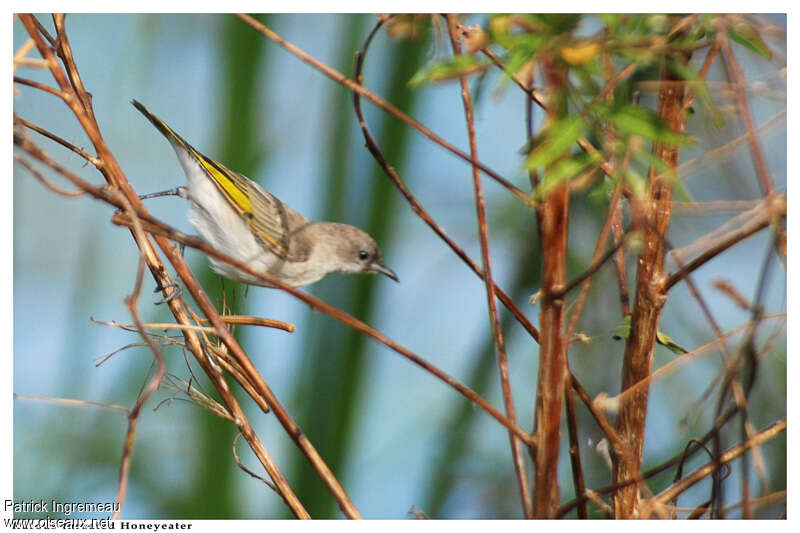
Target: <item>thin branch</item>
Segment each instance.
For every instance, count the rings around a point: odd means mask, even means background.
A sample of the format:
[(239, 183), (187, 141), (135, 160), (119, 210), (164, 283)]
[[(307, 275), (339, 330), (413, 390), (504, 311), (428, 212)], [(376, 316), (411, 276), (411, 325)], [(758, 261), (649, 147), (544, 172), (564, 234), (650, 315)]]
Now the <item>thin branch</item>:
[[(288, 285), (270, 274), (255, 271), (248, 265), (209, 247), (203, 240), (180, 233), (154, 218), (138, 214), (145, 223), (146, 231), (164, 236), (201, 251), (209, 256), (220, 260), (262, 281), (288, 293), (309, 305), (312, 309), (320, 311), (345, 324), (373, 338), (422, 368), (450, 386), (474, 403), (528, 444), (533, 442), (533, 437), (511, 421), (482, 397), (432, 364), (365, 323), (319, 299)], [(111, 220), (116, 224), (129, 226), (130, 221), (120, 214), (116, 214)]]
[(95, 167), (99, 167), (103, 163), (98, 159), (60, 137), (37, 125), (30, 122), (15, 115), (14, 122), (20, 124), (54, 141), (75, 153), (94, 165)]
[[(602, 228), (591, 260), (591, 264), (597, 264), (597, 270), (587, 269), (587, 271), (596, 272), (605, 261), (600, 261), (602, 251), (606, 244), (611, 228), (620, 208), (620, 202), (623, 186), (621, 178), (615, 187), (614, 194), (611, 200), (604, 224)], [(571, 339), (584, 305), (591, 284), (592, 274), (586, 274), (570, 320), (567, 328), (566, 338)], [(617, 251), (621, 249), (624, 242), (624, 238), (620, 238), (615, 242), (613, 247), (608, 255), (609, 258), (615, 256)], [(564, 293), (569, 292), (569, 289), (565, 289)], [(569, 285), (574, 285), (574, 281)]]
[[(140, 255), (136, 279), (133, 291), (126, 299), (126, 304), (136, 324), (140, 334), (148, 345), (155, 359), (157, 370), (144, 389), (140, 393), (134, 406), (128, 414), (128, 424), (120, 467), (118, 489), (115, 503), (117, 504), (111, 518), (114, 520), (118, 520), (125, 497), (130, 466), (130, 459), (140, 412), (144, 404), (158, 388), (165, 373), (164, 359), (158, 348), (143, 326), (138, 311), (138, 299), (141, 289), (145, 264), (144, 259)], [(141, 232), (141, 228), (137, 228), (136, 232)]]
[[(26, 57), (29, 52), (35, 47), (35, 41), (30, 37), (26, 42), (21, 45), (19, 49), (14, 53), (13, 58), (13, 72), (16, 72), (16, 69), (20, 66), (30, 66), (26, 63), (30, 58)], [(35, 60), (39, 62), (42, 62), (42, 60)], [(44, 68), (47, 68), (45, 64)]]
[(52, 16), (57, 36), (56, 50), (58, 54), (62, 59), (70, 83), (90, 120), (96, 124), (92, 103), (92, 96), (86, 89), (77, 68), (65, 28), (65, 14), (55, 13)]
[(746, 96), (744, 75), (733, 52), (722, 20), (720, 20), (717, 36), (721, 49), (722, 56), (727, 66), (733, 82), (739, 113), (745, 124), (751, 154), (763, 195), (769, 196), (773, 190), (772, 180), (764, 158), (763, 152), (756, 134)]
[[(715, 41), (707, 53), (705, 60), (698, 74), (698, 83), (705, 83), (705, 79), (712, 64), (718, 53), (720, 48), (719, 43)], [(686, 100), (684, 103), (684, 109), (688, 109), (693, 102), (696, 96), (696, 91), (692, 89), (688, 92)]]
[[(639, 472), (627, 479), (593, 490), (598, 494), (608, 494), (616, 492), (622, 488), (645, 480), (653, 477), (676, 465), (685, 459), (683, 451), (664, 462), (650, 469), (643, 473)], [(587, 500), (588, 496), (584, 494), (560, 506), (558, 510), (557, 517), (562, 517), (580, 503)], [(717, 423), (723, 426), (735, 416), (738, 412), (738, 407), (734, 405), (719, 418)], [(695, 441), (706, 443), (712, 439), (716, 429), (712, 429)], [(690, 456), (701, 448), (695, 447), (692, 452), (688, 452)]]
[[(355, 111), (368, 149), (389, 178), (405, 198), (413, 211), (419, 217), (450, 247), (452, 251), (478, 275), (481, 279), (485, 278), (483, 271), (477, 263), (457, 244), (449, 237), (444, 229), (434, 220), (408, 188), (394, 169), (386, 160), (370, 131), (362, 113), (360, 94), (354, 90), (353, 95)], [(538, 343), (539, 332), (536, 328), (513, 301), (494, 281), (495, 294), (516, 319)], [(381, 17), (373, 28), (361, 48), (356, 54), (356, 60), (354, 78), (359, 85), (363, 82), (362, 71), (367, 51), (377, 30), (388, 20)]]
[[(490, 324), (494, 339), (504, 404), (508, 418), (516, 424), (516, 412), (509, 380), (508, 363), (504, 338), (498, 315), (491, 267), (488, 230), (485, 207), (479, 169), (477, 165), (477, 142), (475, 132), (473, 108), (466, 76), (462, 75), (459, 79), (469, 141), (470, 153), (473, 165), (472, 170), (473, 185), (484, 274), (484, 280)], [(519, 439), (510, 431), (509, 434), (512, 456), (525, 518), (533, 518), (533, 512), (529, 486)], [(446, 14), (451, 44), (455, 55), (461, 54), (460, 33), (458, 29), (459, 23), (453, 14)]]
[[(200, 239), (178, 232), (152, 216), (142, 208), (136, 214), (146, 231), (164, 240), (168, 246), (168, 258), (180, 267), (175, 269), (197, 302), (201, 290), (177, 249), (168, 242), (173, 240), (199, 250), (209, 256), (220, 260), (303, 301), (313, 309), (321, 311), (380, 342), (408, 359), (450, 386), (481, 408), (528, 444), (532, 443), (532, 437), (506, 417), (482, 397), (444, 372), (365, 323), (313, 296), (288, 285), (270, 274), (255, 271), (250, 266), (216, 250)], [(203, 312), (212, 320), (218, 337), (229, 348), (253, 383), (265, 397), (273, 411), (278, 401), (229, 332), (209, 301), (210, 310), (203, 308)], [(19, 147), (60, 173), (70, 181), (96, 198), (123, 209), (122, 202), (105, 188), (93, 186), (54, 162), (31, 143), (20, 138), (14, 141)], [(279, 417), (289, 433), (302, 443), (301, 449), (315, 457), (316, 451), (311, 452), (307, 438), (284, 410), (284, 418)], [(119, 225), (130, 226), (133, 222), (121, 212), (112, 216), (112, 222)], [(218, 322), (214, 323), (211, 315), (212, 309)], [(237, 346), (236, 350), (231, 349), (231, 344)]]
[(562, 298), (568, 294), (582, 283), (585, 284), (590, 281), (592, 277), (603, 265), (609, 261), (624, 244), (625, 240), (625, 236), (631, 234), (626, 232), (622, 239), (611, 248), (605, 252), (602, 256), (597, 257), (597, 251), (601, 248), (596, 249), (595, 256), (589, 266), (580, 274), (574, 279), (567, 283), (552, 294), (552, 298)]
[[(565, 392), (565, 399), (567, 415), (567, 422), (570, 445), (569, 449), (570, 459), (572, 470), (574, 487), (576, 496), (584, 494), (586, 490), (584, 476), (581, 462), (577, 415), (572, 387), (568, 387)], [(588, 519), (588, 510), (585, 502), (581, 502), (578, 506), (577, 513), (580, 519)]]
[(712, 240), (708, 248), (696, 258), (680, 268), (666, 279), (664, 283), (664, 291), (668, 291), (676, 284), (692, 272), (727, 249), (771, 224), (777, 219), (782, 219), (786, 217), (786, 196), (779, 194), (773, 194), (763, 200), (760, 205), (747, 212), (742, 214), (737, 217), (746, 220), (740, 226)]
[(260, 481), (277, 493), (277, 489), (274, 484), (270, 481), (257, 474), (245, 466), (239, 457), (237, 451), (237, 445), (238, 441), (242, 435), (241, 433), (237, 433), (237, 434), (234, 438), (232, 445), (232, 452), (236, 463), (239, 468), (246, 473), (255, 479)]
[(603, 412), (599, 410), (588, 393), (573, 374), (569, 374), (571, 387), (578, 395), (593, 417), (613, 448), (616, 454), (621, 454), (626, 453), (626, 446)]
[[(51, 73), (64, 93), (63, 101), (68, 105), (95, 147), (99, 159), (105, 163), (100, 170), (111, 187), (107, 190), (84, 184), (92, 189), (91, 194), (123, 209), (128, 205), (135, 206), (134, 214), (147, 213), (138, 196), (130, 185), (118, 163), (104, 142), (96, 122), (78, 101), (78, 97), (73, 91), (50, 48), (45, 44), (36, 29), (33, 16), (22, 13), (19, 17), (36, 44), (41, 55), (48, 63)], [(187, 346), (215, 385), (240, 430), (278, 488), (282, 498), (298, 517), (309, 518), (308, 514), (281, 473), (266, 452), (230, 390), (227, 383), (206, 356), (196, 332), (184, 331)], [(250, 375), (260, 377), (247, 356), (225, 327), (211, 302), (199, 286), (182, 257), (168, 239), (155, 235), (155, 240), (168, 257), (189, 291), (208, 317), (233, 355), (242, 361)], [(340, 505), (348, 516), (359, 516), (354, 508), (324, 463), (296, 425), (288, 419), (288, 414), (281, 412), (278, 417), (290, 435), (309, 458), (311, 463), (328, 485)], [(134, 232), (134, 239), (159, 287), (170, 287), (171, 281), (166, 269), (149, 240), (139, 240)], [(172, 298), (167, 305), (178, 323), (188, 324), (189, 320), (178, 298)], [(50, 158), (29, 142), (15, 136), (15, 143), (42, 161)], [(273, 394), (269, 399), (271, 408), (277, 412), (276, 405), (283, 411)], [(75, 183), (74, 179), (83, 180), (62, 169), (60, 173)], [(81, 95), (81, 102), (90, 102), (88, 95)], [(50, 160), (49, 166), (57, 165)]]
[(85, 407), (89, 406), (96, 407), (113, 411), (118, 411), (127, 416), (130, 412), (128, 408), (120, 405), (91, 401), (87, 400), (55, 397), (47, 397), (43, 396), (14, 393), (13, 396), (14, 400), (23, 400), (45, 402), (67, 407)]
[[(334, 69), (326, 65), (284, 39), (272, 30), (247, 14), (237, 14), (236, 16), (253, 28), (292, 54), (350, 90), (367, 98), (380, 108), (418, 131), (431, 140), (466, 162), (472, 164), (472, 160), (469, 155), (434, 133), (429, 129), (388, 102)], [(530, 207), (536, 207), (536, 202), (519, 188), (480, 162), (474, 163), (483, 172), (504, 187)]]
[(55, 48), (57, 45), (56, 41), (50, 34), (41, 22), (34, 16), (33, 21), (37, 29), (45, 38), (49, 43), (51, 47)]
[(20, 77), (18, 76), (14, 76), (14, 82), (24, 85), (32, 87), (56, 96), (63, 99), (64, 97), (64, 93), (55, 88), (49, 86), (29, 79)]
[(723, 465), (731, 462), (753, 447), (763, 444), (785, 431), (788, 423), (784, 419), (774, 423), (744, 442), (728, 450), (722, 454), (718, 461), (712, 461), (697, 469), (669, 487), (665, 489), (654, 498), (642, 502), (642, 512), (641, 517), (646, 519), (656, 507), (662, 506), (679, 494), (719, 469)]
[[(673, 359), (667, 363), (661, 366), (646, 377), (622, 391), (616, 396), (604, 399), (610, 405), (618, 404), (626, 399), (631, 395), (647, 387), (657, 380), (664, 379), (676, 371), (687, 360), (693, 360), (702, 354), (722, 343), (728, 338), (733, 336), (753, 326), (754, 322), (748, 322), (737, 327), (726, 333), (721, 334), (716, 338), (705, 344), (687, 352)], [(761, 319), (784, 318), (785, 314), (771, 314), (765, 315)]]
[(70, 191), (61, 188), (53, 184), (47, 179), (27, 160), (18, 155), (14, 154), (13, 159), (24, 166), (30, 173), (48, 189), (57, 194), (70, 198), (75, 198), (86, 194), (84, 190)]
[[(704, 163), (713, 167), (722, 163), (724, 158), (738, 155), (740, 146), (744, 144), (748, 141), (748, 133), (727, 142), (723, 145), (717, 148), (706, 151), (701, 155), (683, 162), (675, 169), (666, 171), (659, 176), (667, 178), (671, 175), (679, 177), (684, 181), (688, 178), (700, 172), (703, 168)], [(773, 132), (786, 118), (786, 109), (777, 113), (758, 126), (755, 131), (757, 135)]]
[[(264, 327), (278, 329), (291, 333), (295, 332), (296, 328), (294, 324), (279, 320), (261, 317), (246, 315), (221, 315), (221, 319), (227, 324), (240, 325), (247, 325)], [(208, 321), (208, 319), (202, 319), (201, 317), (200, 321)]]

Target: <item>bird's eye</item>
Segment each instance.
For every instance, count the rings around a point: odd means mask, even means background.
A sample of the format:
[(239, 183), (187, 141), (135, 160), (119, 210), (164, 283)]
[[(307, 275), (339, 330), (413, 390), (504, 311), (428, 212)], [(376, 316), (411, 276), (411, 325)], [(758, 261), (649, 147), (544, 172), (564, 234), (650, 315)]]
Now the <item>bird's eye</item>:
[(359, 259), (363, 261), (368, 259), (369, 258), (369, 254), (367, 251), (361, 250), (358, 255)]

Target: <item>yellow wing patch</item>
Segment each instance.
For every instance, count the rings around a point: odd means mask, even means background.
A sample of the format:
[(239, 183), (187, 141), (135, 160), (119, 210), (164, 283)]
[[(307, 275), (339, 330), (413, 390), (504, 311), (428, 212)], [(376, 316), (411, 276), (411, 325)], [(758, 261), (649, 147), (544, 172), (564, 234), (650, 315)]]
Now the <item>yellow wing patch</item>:
[(195, 155), (210, 177), (233, 207), (241, 214), (252, 214), (252, 206), (248, 194), (247, 178), (237, 174), (231, 171), (219, 163), (207, 157), (190, 147), (191, 152)]
[(250, 227), (256, 237), (269, 247), (275, 254), (284, 259), (291, 260), (289, 256), (289, 238), (288, 215), (284, 206), (279, 200), (253, 182), (248, 180), (248, 191), (252, 209), (252, 215), (249, 219)]
[(296, 258), (290, 258), (288, 215), (282, 203), (251, 180), (240, 174), (232, 171), (223, 165), (200, 153), (184, 140), (165, 123), (138, 101), (132, 100), (133, 105), (172, 143), (176, 143), (191, 154), (200, 164), (226, 200), (247, 222), (256, 238), (278, 256), (289, 261), (301, 259), (302, 253)]

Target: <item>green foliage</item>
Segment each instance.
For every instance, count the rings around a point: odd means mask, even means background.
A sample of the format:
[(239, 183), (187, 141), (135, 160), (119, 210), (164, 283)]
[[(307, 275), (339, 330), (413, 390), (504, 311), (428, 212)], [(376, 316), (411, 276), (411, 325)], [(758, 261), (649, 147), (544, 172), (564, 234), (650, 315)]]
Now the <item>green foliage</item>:
[(740, 21), (729, 27), (727, 33), (732, 40), (758, 54), (768, 60), (772, 58), (772, 54), (770, 49), (756, 29), (750, 24), (744, 21)]
[(476, 56), (472, 55), (463, 54), (461, 55), (454, 55), (442, 60), (434, 61), (430, 63), (415, 73), (408, 82), (408, 85), (413, 88), (417, 88), (425, 84), (439, 82), (457, 78), (461, 76), (485, 70), (488, 65), (486, 61), (480, 61)]
[(578, 153), (561, 159), (555, 162), (548, 170), (540, 184), (537, 188), (536, 195), (537, 199), (541, 199), (547, 195), (552, 189), (566, 179), (577, 177), (594, 165), (597, 165), (602, 159), (599, 154)]
[[(671, 61), (667, 64), (671, 70), (689, 83), (689, 85), (695, 96), (695, 101), (699, 103), (706, 113), (711, 116), (714, 127), (719, 128), (723, 127), (725, 123), (724, 116), (714, 102), (705, 80), (701, 79), (698, 72), (691, 66), (678, 61)], [(690, 108), (686, 112), (693, 115), (694, 109)]]
[[(658, 344), (664, 346), (677, 355), (682, 355), (689, 352), (687, 350), (678, 344), (670, 337), (660, 330), (657, 330), (656, 339)], [(629, 338), (631, 330), (631, 315), (627, 315), (619, 326), (616, 327), (612, 335), (615, 340), (621, 340)]]
[(554, 122), (541, 133), (533, 144), (534, 146), (523, 166), (531, 170), (548, 166), (565, 153), (585, 132), (586, 124), (583, 118), (579, 116), (569, 116)]
[(615, 107), (598, 104), (595, 109), (600, 117), (612, 123), (620, 134), (636, 135), (654, 142), (661, 142), (676, 145), (682, 145), (695, 142), (691, 137), (678, 133), (670, 129), (659, 115), (653, 111), (642, 107), (630, 104), (625, 104)]

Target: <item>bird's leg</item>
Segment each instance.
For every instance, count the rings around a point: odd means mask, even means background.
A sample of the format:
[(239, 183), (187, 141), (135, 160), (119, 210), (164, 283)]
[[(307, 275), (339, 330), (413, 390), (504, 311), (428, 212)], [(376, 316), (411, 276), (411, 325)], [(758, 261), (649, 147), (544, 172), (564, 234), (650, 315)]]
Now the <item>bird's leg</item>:
[[(188, 192), (186, 186), (179, 186), (172, 189), (138, 196), (142, 200), (159, 197), (168, 196), (178, 196), (185, 199), (188, 199)], [(168, 285), (163, 286), (159, 283), (154, 290), (154, 294), (173, 286), (176, 289), (171, 294), (155, 304), (156, 305), (167, 303), (182, 294), (182, 287), (176, 282), (172, 281)], [(181, 256), (183, 258), (185, 245), (182, 243), (178, 243)]]
[(179, 186), (172, 189), (144, 195), (140, 195), (139, 198), (143, 200), (157, 197), (170, 196), (178, 196), (185, 199), (188, 199), (188, 192), (186, 186)]
[(173, 286), (175, 289), (172, 293), (160, 301), (156, 302), (155, 305), (160, 305), (169, 302), (182, 294), (182, 288), (176, 281), (172, 281), (163, 287), (159, 282), (153, 293), (157, 293)]

